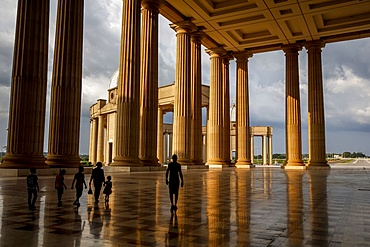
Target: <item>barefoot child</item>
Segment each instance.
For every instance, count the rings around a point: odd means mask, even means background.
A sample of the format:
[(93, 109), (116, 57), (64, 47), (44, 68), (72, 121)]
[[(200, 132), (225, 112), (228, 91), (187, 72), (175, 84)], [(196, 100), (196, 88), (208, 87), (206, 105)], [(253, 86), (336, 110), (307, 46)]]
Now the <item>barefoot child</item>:
[(106, 203), (109, 202), (109, 197), (112, 192), (112, 187), (111, 176), (107, 176), (107, 181), (104, 182), (104, 186), (105, 186), (103, 193), (104, 195), (105, 193), (105, 201)]
[(67, 187), (64, 182), (64, 175), (66, 174), (66, 170), (65, 169), (61, 169), (59, 175), (56, 176), (55, 183), (55, 189), (57, 190), (58, 198), (58, 205), (59, 207), (62, 206), (62, 196), (64, 192), (64, 189), (67, 189)]
[[(80, 206), (79, 198), (82, 196), (83, 188), (84, 185), (86, 190), (87, 188), (87, 186), (85, 181), (85, 177), (83, 171), (84, 171), (84, 167), (83, 166), (79, 166), (78, 169), (79, 171), (74, 176), (71, 189), (73, 190), (75, 184), (76, 189), (76, 199), (73, 204), (73, 205)], [(76, 186), (75, 183), (75, 181), (76, 182)]]

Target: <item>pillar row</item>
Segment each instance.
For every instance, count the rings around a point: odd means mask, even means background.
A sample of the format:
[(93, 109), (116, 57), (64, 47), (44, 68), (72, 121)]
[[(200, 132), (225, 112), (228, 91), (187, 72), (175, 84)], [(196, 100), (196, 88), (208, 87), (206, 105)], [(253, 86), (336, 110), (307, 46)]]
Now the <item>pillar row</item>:
[(222, 93), (223, 97), (222, 98), (223, 104), (222, 115), (223, 113), (222, 119), (223, 137), (222, 135), (223, 141), (223, 148), (224, 152), (223, 159), (225, 160), (225, 164), (230, 166), (231, 164), (230, 141), (230, 91), (229, 72), (229, 68), (230, 60), (234, 59), (233, 58), (232, 56), (227, 55), (222, 57)]
[(157, 155), (159, 164), (163, 164), (164, 162), (164, 154), (163, 147), (166, 151), (166, 145), (164, 148), (164, 141), (166, 133), (163, 133), (163, 110), (160, 108), (158, 108), (158, 115), (157, 140)]

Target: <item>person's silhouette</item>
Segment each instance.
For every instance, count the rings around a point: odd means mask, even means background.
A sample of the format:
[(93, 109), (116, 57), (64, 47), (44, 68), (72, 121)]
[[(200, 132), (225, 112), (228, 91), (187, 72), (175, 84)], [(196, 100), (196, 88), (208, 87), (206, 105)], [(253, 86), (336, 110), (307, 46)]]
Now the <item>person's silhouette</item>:
[[(169, 185), (169, 192), (171, 204), (171, 212), (177, 210), (178, 193), (180, 184), (180, 181), (179, 176), (181, 179), (181, 186), (182, 188), (184, 183), (183, 176), (181, 169), (181, 165), (177, 162), (177, 156), (175, 153), (172, 157), (173, 162), (169, 163), (166, 172), (166, 184)], [(172, 198), (175, 197), (174, 199)]]

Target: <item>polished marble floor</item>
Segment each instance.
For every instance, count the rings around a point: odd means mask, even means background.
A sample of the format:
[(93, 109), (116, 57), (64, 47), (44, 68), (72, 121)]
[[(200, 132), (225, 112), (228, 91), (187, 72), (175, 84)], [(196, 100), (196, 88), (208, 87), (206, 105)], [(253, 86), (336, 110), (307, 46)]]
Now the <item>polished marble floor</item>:
[[(111, 173), (113, 185), (113, 192), (108, 205), (104, 205), (103, 194), (98, 205), (94, 205), (92, 196), (85, 189), (79, 209), (73, 206), (75, 191), (68, 189), (63, 196), (63, 207), (57, 207), (57, 195), (54, 189), (54, 176), (43, 176), (39, 178), (40, 190), (35, 211), (28, 210), (25, 178), (0, 178), (0, 246), (28, 246), (195, 246), (370, 246), (370, 163), (363, 160), (346, 168), (333, 165), (330, 171), (321, 170), (311, 171), (286, 171), (279, 168), (263, 168), (259, 167), (249, 170), (234, 169), (212, 170), (184, 170), (185, 187), (181, 188), (177, 214), (171, 214), (170, 206), (164, 172)], [(66, 184), (70, 186), (73, 174), (66, 174)]]

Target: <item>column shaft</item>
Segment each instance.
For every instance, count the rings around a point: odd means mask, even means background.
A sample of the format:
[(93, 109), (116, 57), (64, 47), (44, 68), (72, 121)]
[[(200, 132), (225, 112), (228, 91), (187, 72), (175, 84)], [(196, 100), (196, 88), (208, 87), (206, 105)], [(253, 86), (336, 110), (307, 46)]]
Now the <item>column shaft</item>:
[(141, 55), (141, 86), (140, 90), (141, 98), (140, 102), (141, 108), (140, 121), (140, 153), (139, 157), (143, 166), (156, 166), (160, 165), (157, 158), (157, 141), (158, 107), (158, 21), (159, 5), (158, 1), (150, 0), (144, 0), (142, 3), (142, 22)]
[(140, 119), (139, 115), (140, 111), (140, 11), (141, 9), (140, 0), (125, 0), (123, 3), (122, 26), (121, 47), (119, 75), (118, 88), (116, 138), (116, 155), (111, 166), (140, 166), (139, 157), (139, 147), (140, 127)]
[(105, 125), (104, 116), (99, 116), (98, 121), (98, 126), (97, 143), (97, 161), (102, 162), (102, 164), (105, 160), (104, 159), (104, 139), (104, 127)]
[(223, 104), (223, 108), (222, 112), (223, 116), (222, 124), (223, 128), (223, 148), (224, 154), (223, 159), (225, 160), (225, 164), (229, 165), (230, 167), (231, 163), (231, 159), (230, 138), (230, 93), (229, 70), (229, 66), (230, 62), (229, 61), (234, 57), (226, 56), (222, 58), (222, 90), (223, 98), (222, 96)]
[(19, 0), (18, 2), (14, 49), (13, 64), (9, 113), (7, 151), (3, 159), (2, 168), (27, 168), (31, 167), (40, 168), (46, 168), (45, 159), (43, 153), (44, 134), (45, 124), (45, 114), (47, 79), (48, 59), (49, 14), (49, 0)]
[(191, 152), (191, 140), (190, 142), (191, 132), (191, 82), (190, 71), (191, 73), (190, 60), (190, 27), (185, 24), (173, 24), (172, 27), (176, 32), (177, 41), (176, 62), (175, 93), (174, 91), (174, 109), (173, 132), (173, 153), (178, 154), (178, 162), (183, 165), (192, 165)]
[(251, 143), (250, 153), (251, 151), (250, 158), (250, 163), (253, 164), (254, 162), (254, 137), (252, 134), (250, 138), (251, 140), (250, 144)]
[(191, 132), (191, 157), (194, 165), (203, 165), (202, 154), (202, 102), (201, 69), (201, 35), (197, 33), (191, 35), (191, 93), (192, 115)]
[(250, 133), (249, 103), (248, 76), (248, 58), (253, 55), (249, 53), (244, 53), (236, 56), (237, 60), (237, 71), (236, 100), (237, 109), (236, 118), (236, 128), (237, 144), (236, 142), (237, 158), (236, 165), (252, 165), (252, 161), (253, 157), (251, 157), (252, 152), (253, 148), (252, 142), (253, 140)]
[(308, 166), (328, 166), (326, 159), (325, 126), (324, 107), (323, 88), (322, 73), (321, 50), (325, 43), (318, 41), (305, 43), (305, 46), (308, 51), (308, 129), (309, 161)]
[(272, 153), (273, 155), (272, 150), (272, 135), (269, 135), (268, 138), (269, 142), (269, 146), (268, 153), (269, 154), (268, 157), (269, 155), (268, 160), (268, 164), (272, 165), (273, 164), (272, 157)]
[(89, 156), (89, 159), (92, 164), (95, 164), (97, 161), (97, 152), (98, 134), (98, 120), (97, 118), (93, 118), (92, 121), (92, 129), (91, 134), (92, 132), (91, 143), (91, 152)]
[(298, 54), (302, 47), (298, 45), (288, 45), (282, 47), (285, 53), (286, 61), (286, 166), (304, 166), (302, 158), (301, 128), (300, 98), (299, 79)]
[(163, 123), (163, 110), (160, 108), (158, 108), (158, 121), (157, 140), (157, 155), (159, 163), (159, 164), (163, 164), (164, 162), (164, 158), (162, 157), (166, 157), (163, 150), (167, 150), (165, 145), (165, 149), (163, 148), (164, 146), (164, 142)]
[(263, 135), (262, 140), (262, 165), (267, 165), (267, 136), (265, 135)]

